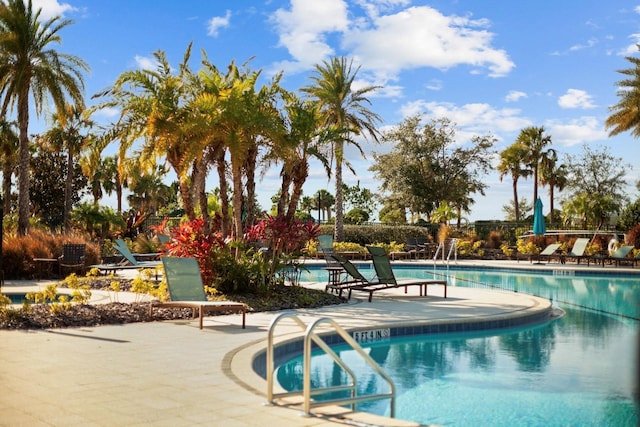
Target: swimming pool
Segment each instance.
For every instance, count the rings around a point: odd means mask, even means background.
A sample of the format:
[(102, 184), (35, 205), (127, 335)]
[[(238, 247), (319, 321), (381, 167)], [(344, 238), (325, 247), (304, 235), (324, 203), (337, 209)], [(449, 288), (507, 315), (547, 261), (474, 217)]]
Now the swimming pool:
[[(368, 345), (367, 351), (394, 379), (398, 392), (396, 417), (447, 426), (480, 425), (504, 426), (597, 425), (636, 426), (640, 420), (639, 409), (632, 396), (639, 392), (637, 381), (637, 349), (640, 324), (637, 319), (640, 302), (640, 280), (634, 276), (607, 277), (575, 272), (562, 275), (491, 271), (461, 270), (450, 276), (451, 286), (477, 286), (481, 283), (551, 297), (567, 314), (561, 319), (534, 327), (482, 333), (405, 337)], [(313, 385), (335, 385), (344, 381), (344, 375), (327, 356), (319, 355), (312, 359)], [(385, 385), (347, 348), (335, 347), (358, 373), (363, 394), (385, 390)], [(296, 358), (282, 365), (277, 372), (278, 381), (285, 389), (296, 390), (301, 386), (302, 358)], [(358, 405), (358, 410), (388, 415), (388, 400)], [(433, 271), (395, 268), (398, 277), (428, 276)], [(311, 270), (310, 274), (322, 274)]]

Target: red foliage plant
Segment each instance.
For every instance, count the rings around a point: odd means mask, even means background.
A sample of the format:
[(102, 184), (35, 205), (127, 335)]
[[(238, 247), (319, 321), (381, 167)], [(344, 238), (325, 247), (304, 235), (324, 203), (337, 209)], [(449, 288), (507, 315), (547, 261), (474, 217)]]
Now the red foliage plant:
[(197, 260), (200, 268), (204, 285), (210, 285), (215, 275), (214, 266), (214, 262), (218, 255), (223, 251), (228, 251), (227, 244), (224, 237), (220, 232), (213, 231), (205, 233), (203, 219), (195, 219), (195, 220), (183, 222), (177, 227), (171, 230), (171, 239), (165, 246), (168, 256), (183, 257), (192, 257)]
[(249, 242), (259, 242), (268, 243), (269, 247), (273, 252), (276, 257), (283, 253), (287, 254), (291, 254), (303, 249), (308, 241), (316, 238), (319, 234), (319, 225), (315, 224), (311, 221), (303, 221), (295, 220), (289, 224), (283, 216), (271, 216), (266, 219), (260, 221), (248, 230), (244, 238)]

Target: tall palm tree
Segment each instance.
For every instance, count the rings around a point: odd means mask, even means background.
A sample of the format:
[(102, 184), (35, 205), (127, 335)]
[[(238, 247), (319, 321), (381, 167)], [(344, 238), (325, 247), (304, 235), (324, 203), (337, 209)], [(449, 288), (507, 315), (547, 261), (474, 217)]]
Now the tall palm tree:
[(3, 205), (4, 213), (9, 213), (11, 208), (11, 193), (12, 177), (19, 160), (18, 156), (19, 138), (15, 130), (15, 122), (8, 122), (0, 118), (0, 158), (2, 163), (3, 185), (2, 183)]
[(506, 175), (510, 175), (512, 179), (512, 184), (515, 212), (515, 220), (520, 221), (520, 215), (518, 198), (517, 185), (519, 178), (528, 176), (531, 174), (531, 170), (526, 167), (524, 163), (528, 152), (527, 148), (521, 143), (515, 142), (500, 153), (500, 162), (497, 167), (499, 173), (499, 177), (501, 181)]
[(568, 183), (568, 172), (565, 164), (557, 165), (557, 154), (555, 150), (549, 150), (550, 154), (551, 155), (545, 156), (541, 164), (540, 173), (540, 184), (549, 186), (550, 206), (550, 223), (554, 223), (554, 194), (555, 190), (562, 191)]
[[(178, 177), (180, 193), (187, 218), (194, 219), (195, 215), (188, 179), (188, 171), (192, 161), (198, 154), (198, 148), (185, 129), (190, 116), (190, 111), (187, 107), (189, 88), (185, 85), (186, 75), (190, 74), (188, 66), (191, 50), (190, 44), (185, 53), (177, 74), (174, 73), (163, 51), (156, 51), (153, 55), (158, 64), (156, 70), (135, 70), (122, 73), (112, 87), (97, 96), (110, 98), (95, 108), (119, 107), (122, 111), (119, 120), (103, 135), (103, 139), (111, 141), (120, 140), (119, 158), (121, 167), (129, 154), (128, 151), (136, 140), (143, 138), (143, 144), (139, 159), (142, 164), (153, 165), (156, 157), (164, 157), (173, 169)], [(120, 167), (120, 177), (124, 176)]]
[(293, 221), (299, 200), (302, 196), (303, 186), (309, 174), (309, 160), (314, 157), (325, 167), (327, 174), (331, 174), (330, 166), (323, 148), (326, 144), (327, 135), (320, 127), (320, 117), (318, 104), (312, 101), (302, 101), (291, 93), (285, 95), (286, 103), (284, 110), (287, 131), (281, 143), (277, 147), (277, 160), (282, 161), (281, 175), (282, 181), (280, 195), (277, 205), (277, 215), (283, 215), (288, 222)]
[(73, 22), (57, 16), (40, 23), (41, 8), (34, 13), (31, 0), (25, 4), (24, 0), (7, 0), (0, 3), (0, 94), (2, 98), (0, 117), (5, 117), (8, 110), (16, 106), (19, 129), (20, 153), (18, 184), (19, 193), (18, 206), (18, 233), (22, 235), (28, 233), (29, 223), (29, 170), (30, 156), (28, 131), (29, 123), (29, 103), (30, 93), (33, 99), (36, 114), (40, 114), (45, 101), (50, 96), (57, 111), (64, 111), (67, 95), (80, 109), (84, 104), (84, 81), (81, 73), (90, 69), (82, 59), (75, 56), (57, 52), (51, 45), (61, 43), (60, 31)]
[(608, 109), (613, 113), (605, 120), (605, 129), (611, 129), (609, 136), (614, 136), (620, 133), (630, 130), (635, 138), (640, 137), (640, 58), (628, 56), (624, 58), (631, 63), (632, 68), (622, 69), (617, 71), (627, 77), (615, 83), (619, 89), (617, 93), (619, 101)]
[(81, 129), (88, 129), (92, 127), (93, 123), (83, 109), (67, 104), (64, 109), (59, 111), (53, 115), (53, 121), (57, 124), (43, 135), (43, 140), (57, 151), (67, 151), (67, 164), (65, 177), (65, 186), (63, 219), (64, 229), (68, 232), (71, 228), (70, 214), (72, 207), (72, 197), (75, 163), (82, 150), (88, 146), (92, 139), (87, 133), (83, 134)]
[(311, 77), (314, 83), (301, 89), (319, 102), (323, 124), (326, 129), (331, 129), (339, 135), (332, 142), (333, 146), (332, 152), (335, 162), (336, 213), (334, 237), (336, 241), (344, 241), (343, 198), (343, 187), (342, 168), (345, 163), (344, 154), (344, 143), (350, 143), (357, 147), (364, 157), (364, 154), (355, 140), (354, 136), (370, 137), (378, 143), (379, 134), (376, 126), (381, 120), (380, 116), (366, 107), (372, 103), (365, 95), (379, 88), (375, 86), (366, 86), (359, 89), (354, 89), (354, 82), (360, 67), (353, 69), (353, 61), (349, 61), (344, 57), (336, 57), (315, 66), (315, 74)]
[(534, 189), (533, 201), (537, 200), (538, 196), (539, 172), (540, 164), (543, 158), (548, 153), (544, 150), (547, 145), (551, 144), (551, 137), (545, 134), (545, 129), (543, 126), (537, 127), (531, 127), (522, 129), (515, 142), (522, 144), (526, 147), (528, 152), (524, 162), (530, 167), (533, 173)]

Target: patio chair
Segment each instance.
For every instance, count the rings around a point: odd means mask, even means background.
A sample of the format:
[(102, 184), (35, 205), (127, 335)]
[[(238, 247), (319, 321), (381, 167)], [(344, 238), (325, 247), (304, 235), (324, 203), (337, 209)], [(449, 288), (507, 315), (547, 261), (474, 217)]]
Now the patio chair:
[(588, 256), (585, 255), (586, 248), (589, 243), (590, 239), (588, 238), (578, 238), (575, 242), (572, 249), (569, 253), (565, 255), (561, 255), (560, 260), (561, 263), (564, 264), (566, 263), (567, 259), (575, 259), (579, 265), (582, 259), (587, 259), (589, 264)]
[(333, 247), (333, 236), (329, 235), (318, 235), (319, 249), (322, 253), (325, 259), (327, 266), (323, 268), (328, 271), (328, 281), (324, 291), (332, 290), (337, 291), (339, 287), (333, 286), (342, 282), (345, 271), (341, 265), (331, 256), (335, 254)]
[[(330, 256), (340, 265), (340, 267), (347, 275), (345, 278), (337, 282), (327, 285), (326, 290), (332, 290), (338, 293), (339, 296), (342, 296), (342, 292), (347, 289), (348, 293), (347, 299), (351, 299), (351, 290), (356, 286), (372, 284), (367, 278), (363, 276), (356, 266), (352, 262), (342, 255), (335, 253)], [(352, 279), (347, 280), (348, 276)]]
[[(420, 286), (420, 295), (427, 296), (427, 286), (435, 284), (444, 285), (444, 298), (447, 297), (447, 280), (419, 279), (409, 279), (397, 280), (394, 274), (390, 259), (384, 248), (379, 246), (366, 246), (372, 258), (374, 268), (376, 272), (377, 279), (376, 284), (368, 291), (370, 292), (369, 301), (371, 301), (372, 293), (379, 290), (404, 286), (407, 294), (407, 286)], [(361, 290), (356, 287), (354, 290)]]
[[(555, 255), (556, 251), (560, 248), (561, 244), (559, 243), (555, 243), (549, 245), (542, 251), (538, 254), (536, 256), (537, 261), (540, 262), (542, 259), (546, 258), (548, 262), (552, 259), (550, 258)], [(532, 256), (531, 261), (532, 262), (533, 261), (533, 257)]]
[[(124, 257), (123, 264), (124, 265), (128, 263), (133, 266), (140, 268), (154, 268), (160, 265), (160, 261), (140, 261), (136, 258), (136, 254), (132, 253), (124, 241), (120, 239), (115, 239), (113, 247)], [(147, 254), (150, 256), (155, 256), (160, 255), (155, 253), (153, 254)]]
[(158, 278), (158, 270), (161, 265), (160, 260), (152, 261), (138, 261), (133, 253), (128, 248), (128, 247), (124, 241), (120, 239), (115, 239), (113, 246), (123, 257), (122, 261), (111, 263), (105, 263), (90, 265), (89, 268), (98, 268), (101, 273), (106, 274), (111, 272), (115, 273), (119, 270), (142, 269), (153, 269), (156, 273), (156, 281)]
[(431, 284), (439, 284), (444, 286), (444, 296), (446, 299), (447, 293), (447, 282), (444, 280), (412, 279), (397, 281), (391, 267), (390, 260), (383, 248), (379, 247), (367, 247), (372, 257), (376, 276), (376, 280), (370, 280), (363, 276), (357, 268), (345, 258), (339, 255), (333, 255), (336, 259), (353, 279), (352, 281), (341, 284), (342, 288), (349, 290), (349, 299), (352, 290), (365, 292), (369, 292), (368, 301), (371, 302), (373, 293), (377, 291), (396, 288), (404, 286), (406, 294), (408, 286), (420, 286), (420, 295), (427, 295), (427, 286)]
[(606, 261), (610, 261), (617, 266), (624, 262), (628, 262), (634, 265), (636, 261), (636, 259), (632, 257), (628, 257), (629, 253), (634, 249), (634, 246), (629, 245), (625, 246), (624, 245), (619, 248), (609, 257), (605, 257), (601, 259), (603, 268)]
[(162, 253), (158, 252), (150, 253), (132, 253), (124, 240), (120, 239), (115, 239), (113, 245), (115, 249), (123, 255), (126, 259), (130, 261), (130, 257), (140, 262), (158, 260)]
[(231, 301), (208, 301), (205, 294), (199, 266), (195, 258), (162, 257), (162, 262), (164, 266), (165, 275), (170, 295), (170, 301), (162, 302), (155, 302), (150, 305), (150, 315), (155, 307), (192, 308), (194, 319), (197, 311), (199, 314), (199, 328), (203, 330), (203, 318), (205, 313), (212, 312), (229, 312), (242, 313), (242, 328), (245, 328), (246, 305), (242, 303)]
[(63, 244), (62, 250), (62, 254), (58, 259), (58, 263), (61, 275), (64, 275), (65, 270), (72, 272), (78, 271), (83, 274), (85, 269), (86, 249), (86, 244)]

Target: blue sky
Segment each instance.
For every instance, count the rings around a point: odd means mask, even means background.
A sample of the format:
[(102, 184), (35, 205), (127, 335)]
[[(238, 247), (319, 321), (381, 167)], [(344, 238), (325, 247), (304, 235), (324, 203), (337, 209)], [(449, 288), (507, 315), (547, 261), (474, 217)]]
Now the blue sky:
[[(379, 85), (384, 88), (371, 95), (372, 109), (384, 119), (382, 130), (396, 124), (409, 115), (423, 114), (427, 119), (444, 116), (457, 123), (457, 144), (467, 144), (473, 135), (492, 134), (499, 140), (495, 147), (498, 152), (512, 143), (524, 126), (544, 126), (552, 138), (554, 148), (561, 154), (581, 154), (584, 143), (597, 150), (605, 149), (634, 167), (627, 177), (629, 196), (638, 197), (634, 184), (640, 177), (640, 142), (627, 133), (609, 139), (603, 125), (611, 106), (617, 102), (615, 82), (623, 76), (615, 71), (630, 67), (624, 56), (638, 55), (636, 44), (640, 42), (640, 2), (567, 0), (559, 1), (446, 0), (436, 1), (381, 0), (267, 0), (263, 1), (141, 0), (33, 0), (34, 8), (42, 7), (44, 16), (61, 15), (76, 22), (62, 31), (63, 44), (58, 51), (82, 57), (93, 69), (86, 79), (87, 99), (111, 85), (120, 73), (133, 68), (153, 67), (153, 51), (163, 50), (173, 65), (180, 63), (188, 43), (193, 42), (193, 68), (198, 69), (201, 49), (222, 70), (233, 60), (240, 64), (251, 58), (250, 69), (262, 69), (265, 77), (284, 70), (284, 86), (293, 91), (308, 84), (314, 65), (334, 55), (347, 56), (360, 66), (358, 85)], [(504, 218), (502, 207), (513, 198), (509, 177), (501, 183), (496, 172), (484, 178), (489, 187), (485, 196), (476, 195), (469, 220)], [(346, 154), (358, 173), (354, 176), (345, 170), (344, 181), (351, 186), (358, 183), (378, 194), (378, 184), (368, 168), (373, 156), (362, 159), (354, 149)], [(272, 169), (257, 186), (261, 205), (266, 209), (279, 186), (278, 169)], [(314, 165), (304, 193), (312, 196), (319, 188), (335, 193), (333, 181), (328, 182), (323, 169)], [(533, 187), (530, 179), (519, 181), (519, 195), (532, 201)], [(388, 152), (389, 145), (361, 142), (366, 152)], [(117, 111), (103, 111), (95, 118), (104, 123), (116, 118)], [(42, 123), (33, 123), (29, 132), (42, 130)], [(545, 213), (549, 200), (544, 189)]]

